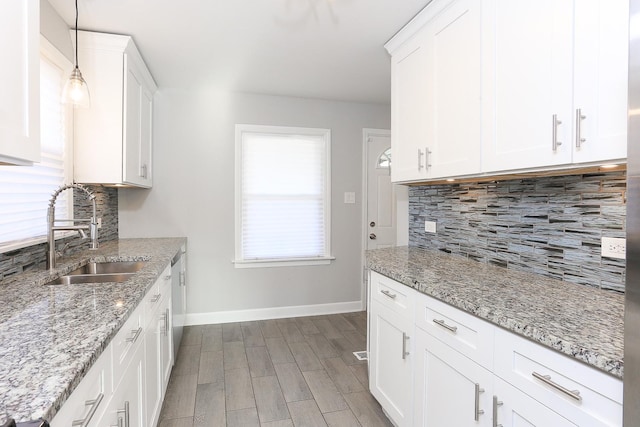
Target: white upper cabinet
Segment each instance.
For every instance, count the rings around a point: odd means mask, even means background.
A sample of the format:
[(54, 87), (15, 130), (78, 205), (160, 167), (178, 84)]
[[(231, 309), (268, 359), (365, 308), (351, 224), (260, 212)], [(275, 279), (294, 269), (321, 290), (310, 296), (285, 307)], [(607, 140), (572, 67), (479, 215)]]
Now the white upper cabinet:
[(485, 0), (484, 89), (485, 107), (484, 111), (483, 172), (489, 172), (606, 161), (626, 158), (626, 111), (627, 107), (628, 5), (624, 2), (606, 2), (598, 0), (578, 0), (570, 2), (548, 0), (539, 2)]
[(26, 165), (40, 161), (40, 132), (39, 87), (40, 81), (39, 68), (39, 43), (40, 37), (39, 0), (2, 1), (2, 12), (0, 16), (0, 23), (4, 36), (0, 38), (0, 58), (2, 65), (0, 69), (0, 138), (0, 163)]
[(87, 109), (75, 109), (74, 177), (76, 182), (85, 183), (152, 187), (152, 132), (153, 96), (157, 87), (131, 37), (126, 36), (80, 31), (79, 35), (79, 66), (88, 85), (91, 97), (91, 107)]
[(394, 182), (476, 173), (480, 171), (481, 47), (480, 5), (477, 1), (465, 0), (442, 0), (434, 2), (385, 46), (392, 55), (392, 178)]
[(578, 0), (562, 1), (434, 0), (385, 45), (392, 57), (392, 178), (395, 183), (454, 177), (491, 175), (512, 172), (565, 168), (625, 161), (626, 151), (628, 32), (628, 1), (610, 3), (603, 0)]
[[(571, 1), (543, 0), (539, 2), (484, 0), (483, 5), (485, 14), (483, 87), (485, 107), (484, 112), (483, 171), (487, 172), (564, 164), (571, 163), (571, 130), (573, 5)], [(554, 115), (561, 123), (553, 122)]]

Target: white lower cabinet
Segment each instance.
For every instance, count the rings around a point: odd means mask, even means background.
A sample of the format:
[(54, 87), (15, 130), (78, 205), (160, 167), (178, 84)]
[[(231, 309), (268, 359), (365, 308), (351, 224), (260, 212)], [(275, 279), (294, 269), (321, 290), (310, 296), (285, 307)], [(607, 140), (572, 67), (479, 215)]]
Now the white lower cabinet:
[(171, 331), (171, 271), (169, 265), (163, 272), (125, 323), (50, 423), (54, 427), (70, 427), (74, 425), (105, 427), (111, 426), (128, 427), (153, 427), (157, 425), (162, 405), (173, 364), (173, 343)]
[(370, 324), (371, 344), (369, 356), (370, 366), (370, 387), (372, 395), (378, 400), (391, 419), (399, 426), (408, 426), (411, 422), (411, 404), (412, 356), (409, 348), (413, 327), (412, 318), (406, 318), (384, 306), (376, 300), (370, 306), (371, 320)]
[(484, 426), (491, 427), (492, 407), (492, 391), (493, 377), (492, 373), (421, 329), (416, 327), (414, 389), (414, 426)]
[[(622, 381), (579, 361), (512, 333), (371, 271), (369, 311), (369, 357), (370, 391), (397, 426), (413, 425), (422, 427), (513, 426), (561, 427), (568, 426), (597, 427), (622, 425)], [(408, 312), (415, 307), (414, 314)]]
[[(553, 411), (539, 402), (498, 377), (494, 377), (494, 395), (492, 405), (494, 407), (493, 416), (495, 417), (494, 426), (511, 427), (525, 427), (538, 426), (545, 427), (549, 426), (558, 427), (572, 427), (580, 425), (572, 422)], [(591, 426), (588, 424), (582, 424), (586, 426)]]

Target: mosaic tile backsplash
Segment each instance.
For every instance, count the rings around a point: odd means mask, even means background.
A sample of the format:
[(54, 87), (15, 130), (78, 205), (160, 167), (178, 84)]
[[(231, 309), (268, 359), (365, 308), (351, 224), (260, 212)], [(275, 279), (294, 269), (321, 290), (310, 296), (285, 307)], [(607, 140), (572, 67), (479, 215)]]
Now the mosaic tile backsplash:
[[(0, 280), (7, 277), (37, 268), (46, 269), (47, 243), (39, 244), (0, 254)], [(99, 231), (99, 242), (113, 240), (118, 238), (118, 196), (116, 188), (86, 185), (96, 196), (98, 218), (102, 217), (102, 227)], [(89, 241), (73, 236), (56, 241), (58, 250), (66, 246), (63, 254), (67, 255), (89, 248)], [(83, 193), (74, 189), (74, 209), (76, 218), (90, 218), (92, 213), (92, 206)]]
[[(624, 292), (625, 274), (625, 260), (600, 257), (601, 237), (625, 237), (625, 206), (626, 176), (624, 172), (522, 179), (485, 183), (470, 183), (409, 187), (409, 245), (434, 249), (486, 263), (604, 289)], [(425, 221), (437, 221), (437, 233), (433, 234), (424, 232)]]

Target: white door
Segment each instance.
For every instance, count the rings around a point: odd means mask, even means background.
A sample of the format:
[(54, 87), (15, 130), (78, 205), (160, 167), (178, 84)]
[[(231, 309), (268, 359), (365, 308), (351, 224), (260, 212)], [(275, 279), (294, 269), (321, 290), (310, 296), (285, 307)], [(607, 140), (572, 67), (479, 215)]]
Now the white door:
[(390, 146), (391, 142), (389, 131), (366, 131), (365, 137), (367, 142), (367, 165), (366, 169), (367, 189), (366, 245), (366, 249), (372, 249), (395, 246), (396, 240), (396, 200), (394, 186), (391, 182), (390, 167), (392, 167)]

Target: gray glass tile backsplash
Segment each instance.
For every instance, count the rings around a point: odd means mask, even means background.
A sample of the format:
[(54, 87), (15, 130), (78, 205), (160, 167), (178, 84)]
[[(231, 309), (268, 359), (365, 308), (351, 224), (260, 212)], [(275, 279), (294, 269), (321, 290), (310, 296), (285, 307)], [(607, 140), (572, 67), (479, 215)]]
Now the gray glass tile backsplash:
[[(47, 243), (39, 244), (0, 254), (0, 280), (6, 277), (36, 268), (45, 268), (46, 263)], [(99, 242), (118, 239), (118, 194), (116, 188), (86, 185), (96, 195), (97, 209), (97, 215), (102, 218), (102, 227), (99, 231)], [(91, 204), (83, 194), (76, 195), (74, 197), (74, 209), (76, 218), (91, 218)], [(70, 254), (88, 248), (88, 240), (82, 240), (74, 236), (57, 241), (58, 249), (66, 243), (70, 243), (63, 253)], [(41, 220), (46, 223), (46, 216)]]
[[(468, 183), (411, 187), (409, 191), (409, 245), (440, 250), (479, 261), (586, 285), (623, 292), (625, 280), (625, 261), (600, 256), (601, 237), (625, 237), (625, 207), (626, 174), (623, 172), (536, 178), (483, 183)], [(433, 234), (424, 232), (424, 221), (437, 221), (437, 233)]]

